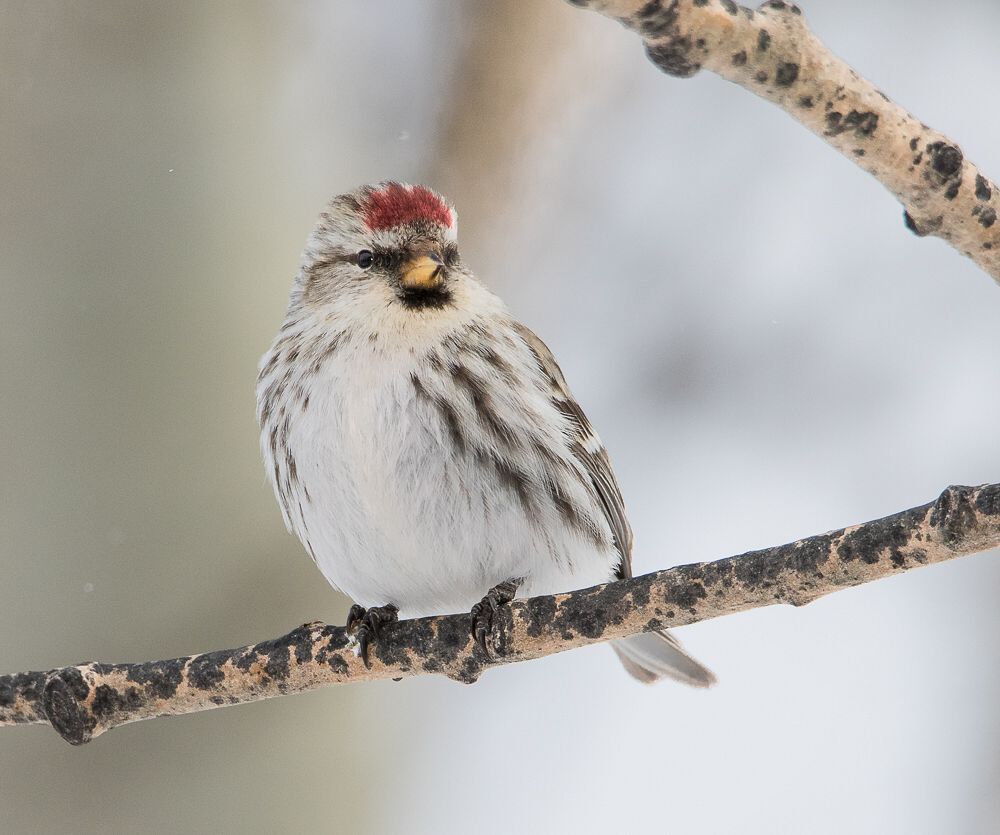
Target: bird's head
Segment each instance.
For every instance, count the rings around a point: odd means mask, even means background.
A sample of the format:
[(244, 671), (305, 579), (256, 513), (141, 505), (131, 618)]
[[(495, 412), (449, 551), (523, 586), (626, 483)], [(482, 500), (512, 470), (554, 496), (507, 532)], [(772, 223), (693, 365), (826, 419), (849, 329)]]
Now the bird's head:
[(375, 185), (365, 186), (332, 199), (313, 230), (303, 256), (299, 282), (301, 303), (315, 310), (359, 312), (359, 306), (383, 310), (387, 307), (414, 313), (441, 310), (453, 305), (455, 293), (465, 274), (459, 264), (456, 234), (457, 220), (454, 207), (428, 187), (386, 181)]

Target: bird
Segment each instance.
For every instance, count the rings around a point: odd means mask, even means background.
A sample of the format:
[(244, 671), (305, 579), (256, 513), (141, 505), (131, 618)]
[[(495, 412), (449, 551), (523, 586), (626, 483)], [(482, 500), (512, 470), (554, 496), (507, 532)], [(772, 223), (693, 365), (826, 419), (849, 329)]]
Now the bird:
[[(308, 238), (280, 331), (260, 361), (256, 397), (262, 454), (286, 527), (297, 536), (328, 582), (354, 600), (346, 623), (365, 662), (384, 625), (401, 618), (468, 611), (472, 636), (485, 652), (497, 610), (519, 596), (554, 594), (630, 577), (633, 536), (609, 455), (572, 393), (551, 352), (466, 265), (459, 254), (455, 205), (429, 187), (384, 180), (331, 198)], [(646, 684), (668, 677), (702, 688), (714, 684), (715, 675), (688, 654), (669, 632), (661, 630), (626, 637), (611, 644), (629, 674)]]

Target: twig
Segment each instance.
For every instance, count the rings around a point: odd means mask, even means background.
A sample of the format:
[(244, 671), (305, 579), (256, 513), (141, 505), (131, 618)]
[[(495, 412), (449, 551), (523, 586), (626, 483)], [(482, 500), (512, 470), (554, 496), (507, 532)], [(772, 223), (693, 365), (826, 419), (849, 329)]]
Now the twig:
[(944, 239), (1000, 282), (1000, 224), (996, 224), (1000, 202), (996, 187), (965, 156), (956, 143), (919, 121), (836, 56), (809, 31), (799, 8), (795, 4), (772, 0), (753, 10), (727, 0), (569, 0), (574, 5), (592, 9), (617, 20), (643, 38), (649, 58), (665, 73), (686, 79), (704, 67), (774, 103), (880, 181), (903, 203), (905, 226), (919, 236), (932, 235)]
[(372, 653), (370, 670), (355, 656), (345, 630), (319, 622), (306, 624), (277, 639), (235, 649), (139, 664), (91, 664), (0, 677), (0, 725), (50, 722), (66, 741), (79, 745), (118, 725), (168, 714), (182, 714), (306, 691), (326, 685), (436, 673), (464, 682), (473, 683), (485, 668), (531, 659), (648, 630), (678, 626), (777, 603), (804, 604), (836, 590), (893, 575), (917, 567), (1000, 546), (1000, 484), (947, 488), (936, 501), (877, 520), (784, 545), (711, 562), (687, 565), (571, 593), (520, 600), (500, 610), (489, 658), (470, 639), (468, 615), (430, 617), (386, 626)]

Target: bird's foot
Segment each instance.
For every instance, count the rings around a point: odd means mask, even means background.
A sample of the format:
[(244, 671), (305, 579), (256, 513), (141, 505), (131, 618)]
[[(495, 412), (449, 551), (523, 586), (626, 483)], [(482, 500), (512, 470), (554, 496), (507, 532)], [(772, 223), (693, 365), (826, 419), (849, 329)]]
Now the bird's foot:
[(473, 606), (470, 613), (471, 617), (471, 633), (474, 640), (486, 655), (490, 655), (487, 643), (487, 636), (492, 634), (496, 612), (502, 606), (510, 603), (515, 597), (518, 588), (524, 580), (511, 578), (491, 588), (481, 601)]
[(398, 619), (398, 609), (393, 603), (367, 609), (355, 603), (349, 611), (346, 627), (348, 633), (354, 632), (354, 636), (357, 643), (357, 650), (366, 667), (370, 667), (368, 656), (369, 645), (379, 639), (381, 627), (389, 623), (395, 623)]

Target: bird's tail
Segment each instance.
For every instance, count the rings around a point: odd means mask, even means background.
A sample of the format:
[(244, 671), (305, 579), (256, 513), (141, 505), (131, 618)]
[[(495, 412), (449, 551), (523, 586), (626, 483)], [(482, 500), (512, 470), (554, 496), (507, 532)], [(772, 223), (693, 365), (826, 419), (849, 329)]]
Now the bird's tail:
[(687, 653), (676, 639), (666, 630), (642, 633), (612, 642), (612, 646), (628, 673), (641, 682), (650, 684), (667, 677), (695, 687), (711, 687), (716, 681), (714, 674)]

